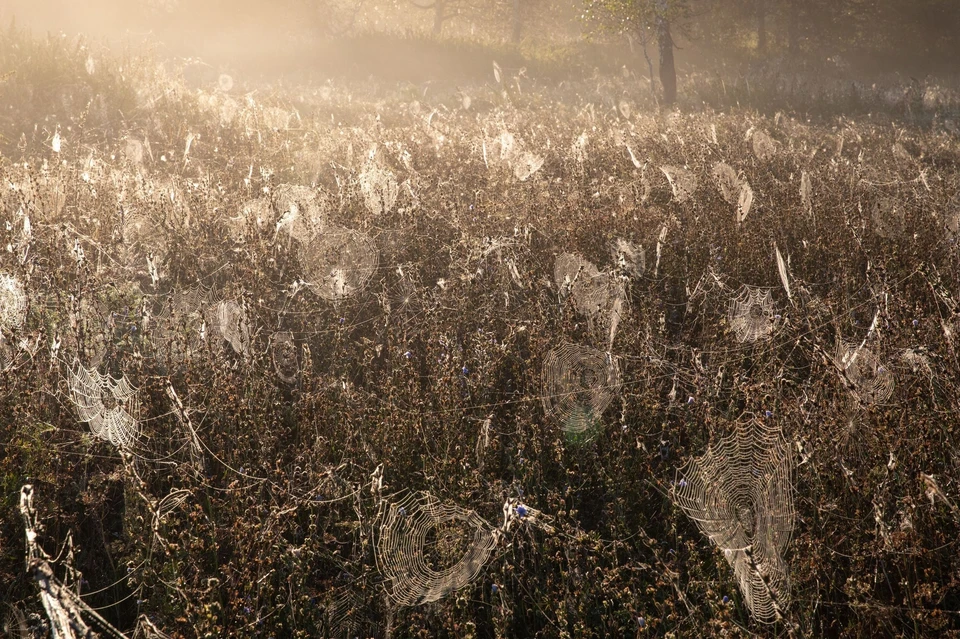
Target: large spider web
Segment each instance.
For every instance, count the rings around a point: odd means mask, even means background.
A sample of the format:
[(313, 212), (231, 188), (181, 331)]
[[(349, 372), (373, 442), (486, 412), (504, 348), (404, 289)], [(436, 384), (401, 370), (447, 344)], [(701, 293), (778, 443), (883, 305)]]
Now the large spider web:
[(744, 285), (741, 289), (737, 297), (731, 299), (728, 311), (728, 318), (731, 328), (734, 332), (738, 341), (742, 343), (769, 339), (773, 334), (775, 327), (775, 311), (771, 290)]
[(0, 272), (0, 329), (13, 330), (19, 329), (23, 324), (26, 318), (27, 302), (27, 296), (21, 283), (16, 277)]
[(334, 301), (351, 297), (364, 288), (376, 269), (379, 261), (379, 254), (374, 243), (367, 235), (355, 230), (339, 227), (330, 226), (300, 249), (300, 259), (306, 280), (316, 294), (327, 300)]
[(500, 538), (500, 533), (473, 511), (442, 503), (434, 496), (422, 492), (407, 495), (399, 501), (383, 504), (378, 518), (379, 528), (375, 546), (375, 557), (380, 571), (386, 579), (387, 595), (399, 605), (408, 606), (437, 601), (468, 585), (476, 579), (489, 559)]
[(738, 426), (732, 434), (709, 446), (703, 457), (692, 459), (679, 470), (680, 479), (674, 496), (677, 504), (720, 549), (731, 566), (749, 611), (762, 623), (772, 623), (782, 616), (790, 598), (789, 567), (783, 556), (792, 534), (796, 515), (794, 505), (792, 478), (793, 461), (790, 447), (780, 431), (757, 420), (751, 420)]
[(176, 291), (168, 296), (163, 307), (154, 319), (155, 325), (153, 340), (154, 347), (163, 353), (174, 363), (180, 363), (189, 359), (200, 350), (204, 342), (206, 325), (204, 314), (204, 308), (211, 296), (207, 288), (198, 285), (185, 289)]
[(108, 375), (102, 375), (95, 369), (89, 370), (76, 361), (69, 369), (69, 386), (71, 399), (77, 410), (79, 420), (88, 424), (93, 435), (118, 447), (128, 447), (136, 441), (140, 429), (139, 418), (139, 400), (137, 390), (130, 383), (126, 376), (116, 379)]
[(839, 339), (834, 359), (835, 364), (850, 383), (852, 392), (861, 402), (867, 405), (874, 405), (881, 404), (889, 399), (893, 392), (895, 385), (895, 379), (893, 371), (882, 365), (878, 357), (869, 348)]
[(542, 370), (542, 398), (544, 411), (559, 422), (564, 432), (574, 435), (586, 433), (594, 429), (619, 390), (620, 376), (616, 362), (609, 354), (589, 347), (567, 343), (552, 349), (544, 358)]

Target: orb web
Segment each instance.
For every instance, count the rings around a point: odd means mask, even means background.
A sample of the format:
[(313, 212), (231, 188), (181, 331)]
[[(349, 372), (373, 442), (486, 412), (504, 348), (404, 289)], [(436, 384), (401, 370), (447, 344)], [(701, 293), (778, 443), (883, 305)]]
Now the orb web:
[[(326, 222), (326, 204), (316, 190), (306, 186), (285, 184), (277, 187), (273, 203), (277, 213), (276, 234), (283, 230), (292, 238), (300, 242), (307, 242), (323, 228)], [(254, 200), (252, 212), (259, 213), (260, 206)], [(245, 204), (244, 216), (247, 215)]]
[(216, 345), (219, 345), (218, 340), (228, 342), (235, 353), (246, 358), (250, 356), (250, 331), (245, 309), (235, 300), (231, 299), (218, 302), (207, 310), (206, 319), (210, 334)]
[(554, 280), (560, 292), (561, 298), (571, 297), (576, 310), (585, 317), (592, 318), (609, 305), (613, 296), (615, 282), (607, 273), (601, 273), (595, 265), (578, 255), (570, 253), (563, 253), (558, 256), (555, 262), (554, 275)]
[(545, 356), (542, 367), (542, 400), (545, 413), (557, 421), (565, 433), (576, 435), (587, 433), (594, 430), (599, 424), (601, 418), (619, 391), (620, 383), (619, 369), (615, 360), (607, 353), (585, 346), (567, 343), (553, 349)]
[(367, 235), (355, 230), (331, 226), (301, 248), (300, 259), (305, 279), (315, 293), (326, 300), (335, 301), (351, 297), (363, 289), (377, 268), (379, 257), (375, 244)]
[(813, 215), (813, 201), (812, 186), (810, 176), (807, 171), (802, 171), (800, 183), (800, 192), (801, 204), (805, 213), (809, 215)]
[(777, 149), (776, 144), (772, 138), (766, 133), (762, 131), (755, 131), (752, 137), (752, 146), (755, 156), (762, 161), (768, 160), (772, 158), (776, 155)]
[(251, 222), (257, 227), (263, 226), (266, 221), (273, 218), (271, 211), (271, 201), (265, 197), (246, 201), (241, 206), (236, 216), (226, 218), (226, 224), (229, 235), (235, 242), (243, 242), (249, 226)]
[(691, 199), (698, 186), (698, 181), (694, 173), (686, 169), (673, 166), (666, 165), (659, 168), (665, 175), (671, 187), (675, 200), (679, 203), (683, 203)]
[(735, 170), (729, 165), (723, 162), (717, 162), (712, 169), (712, 175), (716, 183), (718, 190), (725, 201), (731, 205), (737, 205), (739, 199), (741, 188), (741, 182)]
[(744, 180), (741, 185), (740, 193), (737, 204), (737, 220), (738, 224), (742, 223), (750, 213), (754, 198), (754, 193), (749, 183)]
[(614, 254), (617, 260), (617, 264), (621, 270), (631, 277), (638, 278), (642, 277), (646, 269), (646, 255), (644, 247), (640, 244), (636, 244), (622, 238), (618, 238), (615, 242), (614, 247)]
[(834, 359), (835, 364), (849, 382), (853, 395), (866, 405), (874, 405), (881, 404), (891, 398), (895, 385), (895, 379), (893, 371), (883, 365), (870, 348), (839, 339)]
[(396, 502), (382, 504), (378, 518), (377, 535), (374, 548), (378, 568), (385, 578), (387, 595), (398, 605), (409, 606), (437, 601), (468, 585), (476, 579), (488, 561), (499, 540), (499, 532), (473, 511), (442, 503), (434, 496), (422, 492), (408, 495)]
[(5, 273), (0, 273), (0, 328), (10, 331), (20, 329), (25, 322), (27, 309), (27, 296), (23, 286), (16, 277)]
[(204, 340), (206, 324), (203, 311), (210, 297), (210, 290), (202, 286), (198, 285), (169, 294), (162, 308), (153, 321), (152, 342), (156, 350), (164, 353), (172, 363), (180, 363), (189, 359), (200, 350)]
[(128, 447), (136, 441), (140, 428), (138, 419), (139, 413), (139, 400), (137, 390), (130, 383), (126, 376), (116, 379), (108, 375), (102, 375), (95, 369), (88, 369), (76, 362), (69, 369), (68, 379), (71, 399), (77, 410), (79, 420), (88, 424), (93, 435), (118, 447)]
[(274, 369), (278, 377), (287, 384), (295, 383), (300, 372), (300, 366), (298, 350), (293, 334), (288, 331), (276, 333), (271, 337), (270, 344), (271, 357)]
[(903, 236), (905, 232), (905, 216), (903, 207), (893, 197), (882, 197), (871, 205), (871, 216), (874, 231), (877, 235), (886, 239), (896, 239)]
[(34, 635), (28, 625), (26, 616), (20, 609), (7, 602), (4, 606), (4, 612), (0, 629), (0, 634), (11, 639), (28, 639)]
[(373, 215), (379, 215), (391, 211), (399, 195), (399, 187), (395, 176), (391, 171), (375, 163), (370, 163), (359, 176), (360, 191), (365, 205)]
[(513, 164), (514, 174), (519, 181), (525, 181), (538, 171), (542, 166), (544, 162), (544, 158), (531, 152), (527, 151), (520, 154)]
[(779, 430), (755, 419), (738, 425), (732, 434), (709, 446), (704, 456), (690, 460), (678, 471), (680, 476), (674, 496), (675, 502), (696, 524), (703, 534), (719, 547), (732, 568), (746, 605), (757, 620), (763, 623), (772, 623), (782, 616), (790, 598), (789, 567), (783, 556), (793, 531), (796, 515), (794, 504), (792, 479), (793, 463), (790, 447)]
[(753, 342), (769, 339), (773, 334), (775, 327), (775, 310), (771, 290), (744, 285), (737, 296), (730, 301), (728, 312), (728, 318), (730, 326), (740, 343)]

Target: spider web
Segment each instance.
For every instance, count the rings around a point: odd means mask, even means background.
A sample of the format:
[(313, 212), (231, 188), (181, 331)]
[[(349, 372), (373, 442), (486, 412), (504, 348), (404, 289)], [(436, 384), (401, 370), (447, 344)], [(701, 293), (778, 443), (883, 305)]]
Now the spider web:
[(489, 559), (500, 538), (500, 533), (473, 511), (442, 503), (435, 496), (422, 492), (408, 495), (397, 502), (382, 504), (378, 517), (379, 533), (375, 543), (375, 556), (379, 569), (387, 581), (386, 592), (397, 605), (408, 606), (437, 601), (468, 585), (476, 579)]
[(769, 427), (756, 419), (738, 425), (731, 435), (709, 446), (703, 457), (691, 459), (679, 472), (681, 478), (674, 496), (677, 504), (697, 525), (701, 532), (720, 548), (731, 566), (747, 607), (760, 623), (774, 623), (789, 603), (789, 567), (783, 556), (793, 531), (796, 516), (793, 497), (791, 451), (780, 430)]
[(619, 370), (615, 360), (608, 354), (589, 347), (566, 343), (552, 350), (545, 356), (542, 368), (542, 400), (545, 413), (558, 421), (565, 433), (579, 435), (593, 430), (619, 390), (620, 382)]
[(210, 308), (206, 313), (211, 335), (229, 343), (236, 354), (246, 358), (250, 357), (250, 334), (249, 325), (246, 314), (242, 306), (235, 299), (221, 301)]
[(877, 356), (869, 348), (839, 339), (834, 359), (834, 362), (852, 386), (851, 390), (855, 397), (867, 405), (874, 405), (881, 404), (888, 400), (892, 394), (895, 386), (895, 378), (892, 370), (883, 366)]
[(595, 265), (578, 255), (570, 253), (563, 253), (556, 258), (554, 270), (554, 279), (562, 297), (569, 295), (572, 299), (576, 310), (582, 315), (589, 318), (595, 317), (601, 310), (607, 308), (610, 304), (615, 288), (613, 279), (607, 273), (601, 273)]
[(741, 182), (735, 170), (729, 165), (723, 162), (717, 162), (712, 169), (712, 175), (717, 185), (718, 190), (725, 201), (731, 205), (737, 205), (739, 199), (741, 187)]
[[(316, 190), (306, 186), (285, 184), (277, 187), (274, 197), (274, 206), (279, 216), (276, 226), (276, 232), (286, 231), (290, 237), (300, 242), (307, 242), (315, 236), (323, 227), (326, 223), (326, 217), (325, 204)], [(247, 215), (248, 211), (244, 210), (243, 215)], [(252, 212), (258, 212), (255, 207)], [(257, 205), (255, 200), (252, 204)]]
[(27, 296), (22, 285), (18, 279), (11, 275), (0, 273), (0, 329), (15, 330), (21, 328), (26, 319), (27, 303)]
[(513, 167), (515, 176), (520, 182), (525, 181), (538, 171), (542, 166), (544, 162), (544, 158), (531, 152), (527, 151), (521, 154), (516, 160)]
[(125, 376), (115, 379), (108, 375), (101, 375), (96, 369), (88, 370), (77, 362), (69, 369), (69, 386), (71, 399), (77, 410), (80, 421), (88, 424), (93, 435), (118, 447), (128, 447), (136, 441), (140, 428), (138, 419), (139, 413), (139, 400), (137, 391)]
[(210, 297), (210, 290), (198, 285), (184, 290), (176, 291), (168, 296), (160, 313), (155, 317), (154, 346), (157, 350), (165, 352), (171, 362), (180, 363), (189, 359), (200, 350), (204, 340), (206, 324), (203, 310)]
[(777, 151), (776, 143), (768, 134), (762, 131), (755, 131), (752, 137), (752, 146), (755, 156), (762, 161), (768, 160), (775, 156)]
[(674, 166), (666, 165), (659, 168), (663, 172), (671, 186), (674, 198), (679, 203), (683, 203), (691, 199), (698, 186), (698, 181), (694, 173), (686, 169)]
[(737, 296), (730, 301), (728, 313), (728, 319), (731, 327), (740, 343), (761, 341), (769, 339), (773, 334), (775, 327), (775, 311), (771, 290), (744, 285)]
[(272, 362), (278, 377), (287, 384), (295, 383), (300, 372), (300, 365), (297, 347), (292, 332), (285, 331), (273, 334), (270, 341), (270, 349)]
[(330, 226), (310, 242), (301, 248), (300, 257), (306, 281), (312, 285), (311, 290), (326, 300), (335, 301), (351, 297), (363, 289), (377, 268), (379, 257), (375, 244), (367, 235), (351, 229)]
[(390, 211), (396, 202), (399, 192), (399, 187), (395, 176), (391, 171), (375, 163), (371, 162), (359, 176), (359, 184), (362, 197), (367, 208), (374, 215), (380, 215)]

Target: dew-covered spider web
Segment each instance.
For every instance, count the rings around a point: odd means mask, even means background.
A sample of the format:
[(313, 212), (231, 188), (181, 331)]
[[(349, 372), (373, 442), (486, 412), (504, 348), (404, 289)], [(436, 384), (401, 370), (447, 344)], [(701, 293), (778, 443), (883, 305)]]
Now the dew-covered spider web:
[(288, 331), (273, 333), (270, 342), (270, 350), (273, 366), (277, 375), (284, 383), (291, 384), (295, 383), (300, 372), (300, 366), (297, 346), (293, 334)]
[(762, 161), (768, 160), (774, 157), (777, 151), (777, 146), (773, 139), (766, 133), (762, 131), (755, 131), (752, 137), (752, 146), (755, 156)]
[(744, 285), (736, 297), (731, 299), (728, 311), (728, 321), (738, 341), (742, 343), (766, 340), (772, 336), (775, 329), (775, 311), (773, 299), (770, 289), (761, 288)]
[(895, 379), (893, 371), (883, 365), (873, 351), (867, 347), (839, 339), (834, 358), (834, 363), (844, 376), (851, 386), (851, 391), (860, 402), (867, 405), (874, 405), (881, 404), (888, 400), (892, 394), (895, 386)]
[(70, 397), (77, 410), (79, 420), (88, 424), (93, 435), (118, 447), (128, 447), (136, 441), (140, 431), (139, 416), (139, 400), (137, 391), (125, 376), (115, 379), (109, 375), (102, 375), (95, 369), (87, 369), (76, 361), (68, 370)]
[(26, 318), (27, 302), (27, 295), (20, 281), (14, 276), (4, 273), (0, 273), (0, 330), (12, 331), (21, 328)]
[(665, 175), (671, 187), (675, 200), (681, 204), (692, 199), (694, 194), (698, 187), (698, 181), (695, 174), (687, 169), (674, 166), (666, 165), (660, 167), (661, 172)]
[(245, 310), (235, 299), (221, 301), (207, 309), (207, 322), (212, 340), (225, 341), (230, 344), (235, 353), (247, 359), (250, 355), (250, 329)]
[(305, 279), (311, 286), (311, 290), (324, 299), (334, 301), (351, 297), (364, 288), (376, 270), (379, 259), (379, 253), (373, 241), (363, 233), (352, 229), (330, 226), (300, 249), (300, 257)]
[(198, 285), (176, 291), (167, 296), (161, 311), (153, 319), (154, 329), (152, 333), (154, 348), (160, 353), (168, 358), (171, 362), (180, 363), (189, 359), (200, 350), (206, 337), (207, 323), (204, 312), (211, 297), (210, 289)]
[(561, 298), (570, 297), (577, 311), (588, 319), (594, 317), (609, 306), (615, 289), (613, 279), (606, 273), (601, 273), (594, 264), (578, 255), (564, 252), (557, 257), (554, 269), (554, 280), (560, 292)]
[[(278, 216), (275, 229), (276, 234), (284, 232), (291, 238), (301, 242), (308, 242), (326, 225), (326, 201), (322, 199), (318, 191), (306, 186), (285, 184), (277, 187), (273, 203)], [(258, 211), (253, 209), (254, 214)]]
[(737, 426), (733, 433), (710, 445), (703, 456), (692, 459), (678, 471), (679, 478), (674, 497), (677, 504), (697, 525), (701, 532), (720, 548), (731, 566), (747, 607), (759, 622), (772, 623), (782, 616), (790, 600), (789, 567), (783, 556), (792, 535), (796, 515), (794, 504), (792, 477), (793, 462), (791, 449), (780, 430), (757, 420), (750, 420)]
[(724, 200), (731, 205), (736, 205), (740, 194), (741, 182), (736, 172), (730, 165), (723, 162), (717, 162), (712, 169), (712, 175), (719, 191)]
[(382, 504), (378, 519), (375, 555), (377, 564), (386, 581), (386, 592), (397, 605), (408, 606), (437, 601), (468, 585), (476, 579), (488, 561), (500, 538), (500, 531), (494, 528), (473, 511), (443, 503), (429, 493), (412, 493), (397, 501)]
[(544, 162), (544, 158), (526, 150), (517, 157), (513, 164), (514, 175), (520, 181), (525, 181), (538, 171), (542, 166)]
[(555, 419), (566, 434), (579, 435), (590, 433), (599, 425), (600, 419), (619, 391), (620, 375), (616, 361), (607, 353), (585, 346), (567, 343), (550, 350), (544, 358), (542, 369), (542, 400), (545, 413)]
[(379, 215), (391, 211), (399, 195), (399, 187), (396, 178), (392, 172), (376, 163), (371, 161), (359, 176), (360, 191), (365, 205), (373, 215)]

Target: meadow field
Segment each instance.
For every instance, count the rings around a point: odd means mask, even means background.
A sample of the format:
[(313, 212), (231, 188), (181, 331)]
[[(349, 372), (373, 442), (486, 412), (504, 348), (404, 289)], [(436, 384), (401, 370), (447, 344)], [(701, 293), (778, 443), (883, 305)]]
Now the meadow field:
[[(960, 84), (948, 78), (851, 77), (840, 68), (794, 70), (778, 62), (682, 75), (677, 108), (658, 105), (645, 75), (612, 61), (575, 68), (562, 55), (545, 61), (462, 43), (353, 41), (368, 57), (330, 54), (318, 67), (352, 64), (368, 73), (261, 76), (186, 60), (111, 50), (83, 40), (4, 28), (0, 36), (0, 612), (8, 636), (251, 637), (445, 637), (960, 636), (960, 250)], [(440, 47), (424, 77), (371, 75), (398, 48)]]

